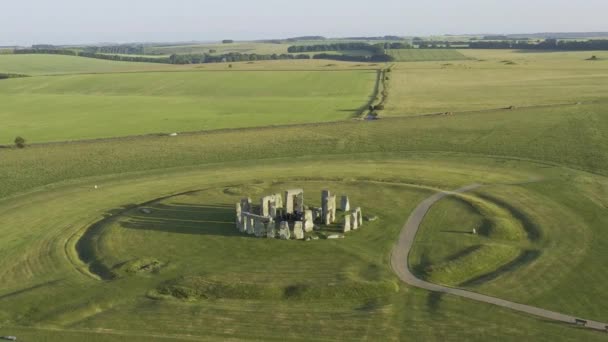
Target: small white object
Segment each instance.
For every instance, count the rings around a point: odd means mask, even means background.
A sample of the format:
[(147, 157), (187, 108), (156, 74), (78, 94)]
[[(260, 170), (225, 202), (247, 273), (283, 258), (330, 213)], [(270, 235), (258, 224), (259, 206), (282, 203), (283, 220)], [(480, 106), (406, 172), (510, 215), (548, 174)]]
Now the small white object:
[(171, 133), (170, 136), (173, 137), (178, 136), (178, 133)]
[(477, 232), (475, 228), (473, 230), (473, 234), (476, 235), (477, 235)]
[(98, 186), (96, 185), (93, 187), (96, 189), (98, 189)]

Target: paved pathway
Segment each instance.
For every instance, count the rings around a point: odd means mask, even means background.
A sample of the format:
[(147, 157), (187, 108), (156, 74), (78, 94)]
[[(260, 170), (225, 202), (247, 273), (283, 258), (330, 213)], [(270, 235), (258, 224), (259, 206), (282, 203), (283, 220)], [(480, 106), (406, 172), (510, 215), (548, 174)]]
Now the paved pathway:
[[(400, 234), (399, 239), (392, 252), (391, 259), (391, 265), (394, 271), (402, 281), (410, 285), (431, 291), (445, 293), (495, 305), (526, 313), (547, 319), (568, 323), (575, 324), (579, 318), (540, 308), (513, 302), (461, 289), (448, 287), (430, 283), (416, 277), (408, 268), (408, 256), (414, 242), (415, 236), (423, 219), (431, 207), (439, 200), (454, 193), (461, 193), (475, 189), (481, 186), (480, 184), (474, 184), (456, 190), (451, 192), (440, 192), (428, 198), (419, 204), (409, 217)], [(607, 323), (586, 320), (585, 328), (608, 331)]]

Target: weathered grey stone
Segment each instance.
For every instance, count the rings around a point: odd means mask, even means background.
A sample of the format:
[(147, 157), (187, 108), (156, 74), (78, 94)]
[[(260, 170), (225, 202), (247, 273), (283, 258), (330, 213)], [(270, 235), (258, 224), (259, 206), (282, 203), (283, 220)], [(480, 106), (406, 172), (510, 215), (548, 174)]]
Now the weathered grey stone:
[(296, 196), (296, 200), (295, 211), (299, 213), (303, 213), (304, 211), (304, 193), (302, 192)]
[(276, 204), (275, 202), (271, 202), (269, 208), (269, 216), (273, 218), (276, 218), (277, 216), (277, 209)]
[(277, 193), (273, 195), (275, 196), (275, 204), (277, 208), (283, 208), (283, 198), (282, 194), (278, 193)]
[(332, 219), (331, 214), (331, 212), (327, 212), (324, 217), (323, 223), (326, 225), (330, 225), (332, 222), (331, 217)]
[(266, 234), (267, 238), (275, 238), (276, 236), (276, 232), (275, 221), (271, 219), (270, 219), (266, 225)]
[(310, 232), (312, 231), (314, 227), (313, 214), (312, 210), (305, 210), (304, 215), (304, 229), (306, 232)]
[(243, 222), (242, 217), (242, 213), (241, 206), (240, 202), (238, 203), (236, 203), (236, 228), (240, 231), (242, 231)]
[(336, 197), (334, 194), (332, 197), (331, 195), (328, 201), (329, 206), (329, 210), (331, 214), (331, 223), (334, 223), (336, 220)]
[(341, 198), (341, 203), (340, 207), (342, 211), (350, 211), (350, 204), (348, 196), (344, 195), (342, 195)]
[(329, 190), (325, 189), (326, 190), (322, 190), (321, 195), (321, 206), (322, 204), (321, 210), (322, 208), (321, 216), (324, 221), (327, 216), (327, 215), (329, 207), (328, 201), (331, 194)]
[(250, 235), (253, 235), (255, 232), (255, 219), (249, 216), (246, 216), (246, 233)]
[(147, 208), (141, 208), (140, 211), (141, 212), (144, 214), (149, 214), (153, 211), (151, 209)]
[(271, 201), (271, 197), (269, 196), (265, 196), (260, 199), (260, 215), (263, 216), (269, 216), (269, 202)]
[(242, 198), (241, 201), (241, 208), (243, 212), (251, 212), (252, 209), (251, 200), (250, 198)]
[(289, 240), (291, 236), (290, 230), (289, 227), (289, 223), (286, 221), (282, 221), (281, 223), (280, 221), (279, 232), (280, 239), (285, 240)]
[(303, 206), (303, 189), (291, 189), (286, 191), (285, 192), (285, 199), (284, 203), (286, 212), (287, 214), (291, 214), (298, 210), (301, 210), (297, 212), (302, 212)]
[(351, 222), (351, 216), (349, 212), (348, 211), (344, 218), (345, 219), (343, 227), (343, 233), (349, 232), (351, 229), (351, 225), (350, 220)]
[(358, 217), (356, 212), (354, 212), (350, 214), (351, 218), (351, 224), (352, 230), (357, 230), (359, 227), (358, 221)]
[(310, 239), (315, 240), (319, 240), (319, 237), (317, 236), (312, 236), (312, 238)]
[(360, 207), (357, 207), (355, 211), (357, 215), (357, 222), (359, 227), (361, 227), (363, 224), (363, 218), (362, 211)]
[(298, 240), (304, 239), (303, 221), (296, 221), (294, 224), (294, 238)]
[(264, 222), (261, 219), (257, 218), (258, 219), (253, 219), (255, 220), (254, 227), (254, 233), (256, 237), (261, 237), (266, 236), (266, 226)]
[(344, 236), (343, 235), (333, 234), (328, 236), (327, 235), (327, 239), (337, 239), (344, 238)]

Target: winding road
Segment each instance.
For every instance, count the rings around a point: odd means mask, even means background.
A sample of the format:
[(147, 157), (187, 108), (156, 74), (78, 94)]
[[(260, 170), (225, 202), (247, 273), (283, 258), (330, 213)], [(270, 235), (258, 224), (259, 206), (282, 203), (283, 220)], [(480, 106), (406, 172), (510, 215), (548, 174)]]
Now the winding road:
[(481, 184), (474, 184), (452, 191), (445, 191), (439, 192), (428, 198), (419, 204), (411, 214), (401, 231), (398, 241), (393, 249), (391, 256), (391, 267), (401, 280), (409, 285), (431, 291), (454, 295), (526, 313), (546, 319), (578, 325), (586, 328), (605, 331), (608, 332), (608, 327), (607, 323), (587, 320), (564, 314), (532, 306), (517, 303), (481, 294), (457, 288), (454, 288), (430, 283), (418, 278), (411, 272), (408, 266), (408, 257), (414, 242), (416, 234), (422, 221), (431, 207), (437, 202), (443, 198), (452, 194), (462, 193), (476, 189), (482, 186)]

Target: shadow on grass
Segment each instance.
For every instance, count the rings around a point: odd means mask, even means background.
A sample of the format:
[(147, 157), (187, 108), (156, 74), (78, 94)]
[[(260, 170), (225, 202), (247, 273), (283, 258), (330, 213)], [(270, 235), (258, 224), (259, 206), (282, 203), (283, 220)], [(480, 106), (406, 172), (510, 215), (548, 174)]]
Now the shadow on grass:
[(512, 271), (525, 265), (530, 263), (535, 260), (541, 255), (541, 251), (537, 250), (526, 250), (521, 252), (519, 256), (510, 262), (489, 273), (480, 276), (469, 280), (465, 282), (460, 284), (459, 286), (468, 287), (476, 286), (495, 279), (504, 274)]
[(149, 207), (150, 213), (146, 214), (140, 211), (132, 212), (119, 222), (120, 226), (127, 229), (132, 229), (167, 232), (181, 234), (204, 235), (231, 236), (241, 236), (243, 237), (252, 236), (240, 234), (236, 229), (234, 220), (235, 216), (234, 207), (227, 205), (203, 205), (179, 203), (167, 204), (161, 203), (157, 203)]
[(136, 207), (136, 204), (128, 204), (121, 207), (109, 210), (103, 215), (104, 218), (91, 225), (77, 242), (75, 248), (81, 261), (88, 265), (89, 272), (96, 275), (103, 280), (111, 280), (115, 278), (115, 275), (110, 268), (105, 265), (96, 258), (97, 250), (97, 241), (106, 225), (114, 221), (123, 213)]
[(440, 305), (442, 298), (444, 294), (439, 292), (430, 292), (427, 297), (427, 306), (430, 312), (436, 312), (440, 309)]
[(533, 242), (538, 241), (541, 237), (541, 231), (540, 229), (527, 214), (508, 203), (502, 200), (492, 196), (485, 194), (477, 194), (477, 196), (481, 198), (494, 203), (502, 207), (510, 212), (515, 218), (521, 222), (523, 227), (526, 232), (528, 239)]

